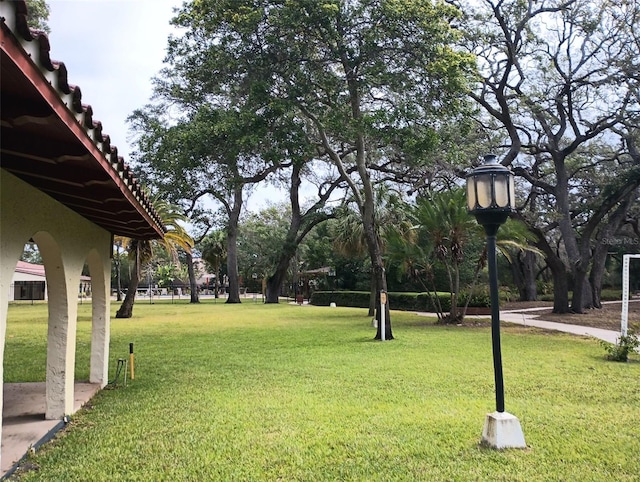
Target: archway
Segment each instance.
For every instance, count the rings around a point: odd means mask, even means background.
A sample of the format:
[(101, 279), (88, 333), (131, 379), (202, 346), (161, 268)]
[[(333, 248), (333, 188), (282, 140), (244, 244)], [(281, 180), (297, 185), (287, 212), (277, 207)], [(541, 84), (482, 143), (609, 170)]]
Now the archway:
[[(66, 249), (49, 231), (39, 231), (28, 238), (38, 247), (47, 280), (48, 299), (45, 310), (36, 306), (37, 320), (27, 328), (28, 337), (23, 336), (26, 328), (17, 329), (15, 324), (32, 319), (8, 310), (2, 325), (14, 333), (3, 348), (2, 368), (3, 381), (10, 381), (4, 386), (7, 395), (3, 403), (3, 420), (9, 423), (2, 431), (2, 439), (3, 465), (4, 470), (21, 456), (27, 448), (37, 442), (49, 432), (62, 427), (64, 416), (73, 413), (100, 388), (106, 385), (107, 371), (109, 325), (108, 296), (107, 292), (110, 263), (107, 249), (101, 257), (97, 248)], [(91, 304), (91, 349), (87, 354), (86, 343), (81, 346), (82, 358), (76, 359), (78, 318), (78, 291), (80, 276), (86, 262), (97, 288)], [(23, 372), (34, 376), (20, 378), (19, 374), (24, 365), (17, 365), (10, 360), (18, 359), (24, 364), (23, 353), (35, 346), (33, 361)], [(3, 257), (11, 252), (14, 259), (2, 266), (15, 266), (21, 254), (17, 248), (3, 252)], [(24, 243), (17, 240), (9, 244), (24, 247)], [(76, 382), (76, 373), (82, 373), (80, 382)], [(88, 251), (86, 258), (81, 254)], [(63, 235), (62, 240), (70, 241)]]
[[(0, 110), (2, 121), (2, 166), (0, 178), (0, 335), (0, 380), (4, 380), (3, 370), (9, 290), (16, 264), (26, 240), (35, 232), (39, 232), (38, 243), (47, 255), (45, 261), (51, 305), (48, 321), (48, 346), (47, 379), (49, 383), (47, 399), (53, 404), (47, 410), (47, 416), (61, 418), (73, 409), (73, 369), (77, 316), (77, 288), (84, 261), (94, 263), (95, 278), (101, 278), (98, 261), (105, 267), (103, 272), (109, 273), (108, 260), (114, 234), (141, 239), (161, 239), (166, 230), (141, 187), (97, 121), (78, 88), (68, 83), (68, 73), (63, 63), (51, 61), (49, 40), (43, 32), (29, 29), (25, 1), (2, 2), (1, 36), (2, 64), (1, 88), (3, 100), (12, 104)], [(91, 378), (106, 384), (107, 345), (98, 338), (92, 345)], [(92, 324), (108, 338), (108, 311), (100, 295), (92, 312)], [(0, 390), (0, 416), (4, 405), (3, 394)], [(52, 347), (51, 338), (62, 344)], [(90, 254), (93, 249), (101, 256)], [(109, 279), (104, 275), (106, 288)]]
[[(76, 332), (77, 316), (77, 308), (76, 289), (70, 288), (79, 284), (79, 276), (66, 269), (59, 243), (47, 232), (41, 231), (31, 236), (40, 251), (45, 269), (48, 297), (47, 361), (46, 372), (46, 400), (45, 419), (59, 419), (73, 412)], [(78, 280), (74, 282), (76, 276)]]

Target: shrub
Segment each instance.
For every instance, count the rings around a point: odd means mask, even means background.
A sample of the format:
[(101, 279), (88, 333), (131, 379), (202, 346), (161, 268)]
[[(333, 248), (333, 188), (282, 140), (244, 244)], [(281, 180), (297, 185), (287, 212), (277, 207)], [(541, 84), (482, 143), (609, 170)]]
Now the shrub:
[(486, 290), (480, 290), (482, 291), (475, 290), (470, 294), (463, 292), (460, 297), (459, 305), (464, 306), (468, 298), (470, 297), (468, 307), (490, 307), (490, 294), (487, 288)]
[(602, 341), (601, 343), (607, 352), (606, 359), (619, 362), (627, 362), (628, 360), (629, 353), (633, 352), (640, 347), (640, 340), (634, 330), (629, 330), (627, 335), (621, 335), (616, 344), (614, 344)]
[(329, 306), (332, 301), (339, 306), (346, 307), (368, 308), (369, 304), (369, 299), (370, 293), (365, 291), (316, 291), (311, 294), (309, 303), (318, 306)]
[[(601, 301), (620, 301), (622, 298), (622, 293), (620, 289), (607, 289), (601, 291)], [(538, 292), (540, 301), (554, 302), (554, 296), (553, 292), (545, 293), (542, 294)], [(573, 299), (572, 298), (572, 292), (569, 290), (568, 295), (569, 300)]]
[(549, 296), (553, 297), (553, 283), (551, 282), (546, 282), (541, 280), (537, 280), (536, 284), (537, 288), (537, 292), (539, 296)]
[[(368, 308), (370, 293), (366, 291), (316, 291), (311, 294), (310, 304), (318, 306), (329, 306), (331, 302), (343, 307), (351, 307)], [(426, 293), (402, 292), (390, 292), (388, 296), (390, 307), (395, 310), (409, 311), (435, 312), (434, 300)], [(469, 306), (474, 307), (490, 307), (490, 300), (488, 292), (479, 292), (472, 295)], [(451, 305), (450, 294), (445, 292), (438, 292), (437, 295), (439, 299), (442, 310), (446, 312), (450, 311)], [(459, 299), (459, 304), (463, 306), (469, 294), (462, 293)]]
[(622, 291), (619, 289), (603, 289), (601, 293), (601, 301), (620, 301), (622, 298)]

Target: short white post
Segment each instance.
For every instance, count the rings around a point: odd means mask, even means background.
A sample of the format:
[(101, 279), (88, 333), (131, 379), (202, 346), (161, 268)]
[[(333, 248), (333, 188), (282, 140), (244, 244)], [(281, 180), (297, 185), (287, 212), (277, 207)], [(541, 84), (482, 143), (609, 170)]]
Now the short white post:
[(381, 313), (380, 311), (381, 334), (381, 341), (385, 341), (385, 326), (387, 295), (386, 291), (380, 291), (380, 307)]

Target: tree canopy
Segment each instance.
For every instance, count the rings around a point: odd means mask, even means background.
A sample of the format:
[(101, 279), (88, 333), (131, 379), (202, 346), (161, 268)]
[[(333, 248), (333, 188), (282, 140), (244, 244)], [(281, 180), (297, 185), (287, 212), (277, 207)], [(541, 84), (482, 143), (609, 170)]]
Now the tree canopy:
[(50, 29), (48, 22), (50, 11), (48, 3), (44, 0), (26, 0), (28, 12), (28, 23), (29, 27), (43, 31), (50, 34)]
[[(293, 145), (302, 146), (294, 151), (329, 161), (349, 187), (360, 211), (378, 291), (386, 288), (383, 262), (375, 226), (373, 170), (391, 170), (394, 165), (418, 164), (424, 152), (433, 145), (438, 127), (446, 113), (456, 114), (463, 104), (463, 91), (471, 58), (452, 47), (456, 34), (450, 23), (458, 11), (444, 4), (421, 0), (389, 1), (369, 0), (349, 1), (211, 1), (185, 3), (174, 22), (185, 29), (184, 35), (169, 42), (168, 59), (180, 81), (161, 83), (160, 90), (188, 92), (194, 103), (213, 102), (226, 109), (272, 113), (302, 134)], [(392, 338), (389, 322), (386, 339)], [(276, 136), (280, 143), (288, 137)]]
[[(347, 212), (344, 207), (350, 203), (358, 227), (345, 232), (367, 252), (374, 294), (388, 288), (389, 260), (385, 258), (383, 232), (389, 225), (376, 208), (376, 192), (394, 188), (423, 214), (423, 221), (435, 218), (445, 191), (457, 192), (467, 169), (480, 155), (494, 150), (518, 177), (518, 218), (530, 232), (525, 236), (516, 222), (518, 240), (536, 245), (537, 252), (513, 244), (509, 259), (521, 298), (536, 299), (539, 273), (552, 274), (555, 312), (598, 306), (608, 249), (616, 239), (631, 245), (638, 237), (640, 171), (638, 25), (640, 6), (635, 2), (604, 0), (485, 0), (477, 2), (414, 0), (194, 0), (183, 4), (173, 20), (181, 35), (170, 38), (165, 67), (156, 79), (154, 102), (131, 117), (139, 139), (135, 159), (146, 180), (189, 213), (210, 217), (201, 201), (209, 199), (224, 212), (229, 282), (238, 289), (238, 272), (256, 269), (236, 245), (259, 233), (245, 233), (255, 219), (242, 215), (246, 197), (257, 183), (284, 186), (289, 193), (289, 204), (278, 215), (278, 236), (262, 236), (265, 245), (279, 245), (262, 254), (267, 286), (267, 299), (276, 301), (287, 269), (297, 273), (306, 235), (316, 232), (319, 223)], [(318, 244), (320, 237), (337, 236), (342, 220), (319, 229), (326, 234), (313, 239), (315, 259), (325, 260), (326, 245)], [(459, 232), (444, 234), (444, 220), (426, 229), (430, 222), (419, 223), (431, 236), (442, 230), (440, 249)], [(302, 200), (299, 187), (304, 183), (315, 186), (314, 196)], [(398, 220), (413, 209), (397, 206), (388, 218)], [(270, 225), (266, 218), (255, 224), (256, 231)], [(390, 322), (384, 338), (392, 339)]]
[(554, 278), (554, 310), (560, 312), (569, 311), (567, 278), (571, 277), (573, 296), (570, 308), (576, 312), (600, 304), (589, 284), (589, 272), (601, 268), (591, 262), (609, 223), (616, 223), (615, 209), (639, 198), (640, 168), (634, 148), (638, 130), (639, 88), (638, 37), (635, 28), (640, 12), (637, 2), (567, 0), (520, 1), (487, 1), (465, 7), (466, 16), (463, 22), (468, 50), (477, 56), (480, 76), (471, 96), (485, 112), (478, 119), (493, 147), (504, 152), (504, 163), (512, 166), (521, 180), (519, 186), (522, 196), (519, 207), (519, 216), (536, 236), (535, 244), (543, 251)]

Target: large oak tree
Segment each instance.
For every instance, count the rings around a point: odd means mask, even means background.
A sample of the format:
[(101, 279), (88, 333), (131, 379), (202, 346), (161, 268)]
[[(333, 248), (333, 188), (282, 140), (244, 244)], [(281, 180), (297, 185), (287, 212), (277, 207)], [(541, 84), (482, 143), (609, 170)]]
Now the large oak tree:
[[(464, 70), (469, 66), (469, 56), (458, 53), (451, 46), (457, 35), (450, 25), (458, 10), (442, 3), (423, 0), (296, 1), (278, 0), (197, 0), (184, 5), (174, 22), (184, 29), (184, 35), (171, 41), (168, 57), (176, 69), (183, 71), (183, 83), (170, 85), (173, 90), (186, 89), (207, 92), (207, 101), (215, 100), (226, 107), (257, 111), (279, 109), (302, 129), (314, 157), (328, 160), (347, 183), (361, 215), (377, 291), (386, 290), (386, 278), (376, 225), (372, 173), (377, 167), (419, 162), (422, 153), (432, 145), (440, 119), (458, 111), (465, 82)], [(387, 323), (386, 339), (392, 339), (391, 324)]]
[[(633, 156), (633, 138), (638, 129), (638, 85), (639, 77), (637, 24), (640, 8), (636, 2), (569, 0), (485, 0), (467, 8), (464, 23), (469, 51), (477, 55), (481, 76), (472, 96), (487, 115), (479, 120), (495, 142), (494, 148), (505, 151), (504, 163), (512, 166), (522, 181), (519, 185), (524, 193), (519, 214), (537, 238), (536, 245), (543, 252), (554, 279), (554, 312), (569, 312), (569, 279), (572, 283), (571, 311), (579, 312), (598, 303), (596, 290), (590, 289), (589, 278), (594, 253), (602, 252), (602, 240), (615, 228), (633, 202), (637, 202), (640, 168)], [(600, 268), (597, 264), (591, 280), (597, 281)]]

